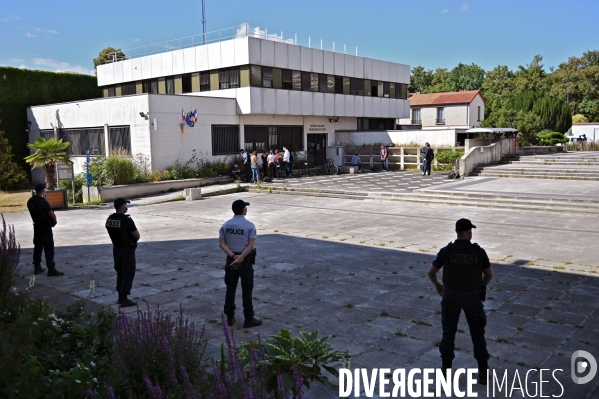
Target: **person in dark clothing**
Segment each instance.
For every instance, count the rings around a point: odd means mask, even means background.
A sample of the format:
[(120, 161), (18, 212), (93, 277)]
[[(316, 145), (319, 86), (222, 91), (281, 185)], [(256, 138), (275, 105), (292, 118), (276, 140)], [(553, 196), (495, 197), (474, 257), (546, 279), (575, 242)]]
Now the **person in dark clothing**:
[(239, 180), (240, 175), (240, 171), (237, 163), (234, 163), (234, 164), (230, 169), (229, 175), (233, 177), (235, 181)]
[(244, 149), (240, 149), (240, 153), (243, 160), (243, 165), (245, 174), (246, 182), (247, 183), (249, 183), (251, 179), (252, 172), (251, 171), (251, 165), (250, 161), (249, 156), (245, 150)]
[(34, 248), (33, 254), (34, 274), (38, 274), (43, 273), (46, 269), (42, 268), (41, 263), (42, 250), (45, 254), (45, 259), (48, 270), (47, 275), (51, 277), (64, 275), (64, 273), (59, 271), (55, 268), (54, 256), (55, 254), (52, 228), (57, 224), (57, 220), (56, 216), (47, 200), (44, 198), (46, 190), (46, 186), (42, 183), (35, 185), (35, 194), (27, 201), (27, 206), (34, 225), (34, 236), (33, 240)]
[(263, 170), (263, 177), (267, 177), (268, 173), (268, 151), (265, 149), (262, 153), (261, 158)]
[(434, 153), (428, 142), (426, 142), (424, 147), (422, 149), (422, 174), (423, 176), (427, 174), (430, 176), (431, 170), (431, 165), (434, 158)]
[(136, 264), (135, 251), (140, 238), (140, 234), (132, 218), (126, 214), (130, 201), (123, 198), (117, 198), (114, 202), (115, 212), (107, 218), (105, 226), (113, 244), (113, 249), (114, 267), (117, 273), (117, 280), (116, 289), (118, 293), (118, 304), (123, 307), (135, 306), (137, 303), (127, 298), (130, 293), (136, 269)]
[[(442, 299), (441, 303), (442, 325), (443, 333), (441, 343), (439, 348), (444, 372), (451, 368), (454, 356), (455, 337), (462, 308), (465, 314), (474, 348), (474, 356), (478, 363), (479, 384), (487, 384), (487, 375), (489, 354), (487, 348), (485, 337), (485, 329), (487, 321), (483, 303), (487, 285), (493, 277), (493, 270), (486, 252), (477, 244), (471, 243), (472, 235), (472, 229), (476, 227), (467, 219), (460, 219), (456, 223), (457, 240), (441, 249), (433, 261), (428, 271), (428, 275)], [(441, 268), (444, 268), (442, 284), (437, 279), (437, 274)]]

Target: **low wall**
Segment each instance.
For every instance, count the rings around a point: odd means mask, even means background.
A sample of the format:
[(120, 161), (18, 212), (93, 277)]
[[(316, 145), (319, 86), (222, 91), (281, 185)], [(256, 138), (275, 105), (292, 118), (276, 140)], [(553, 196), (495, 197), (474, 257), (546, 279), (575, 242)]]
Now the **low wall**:
[(425, 142), (429, 142), (432, 148), (447, 147), (454, 147), (456, 144), (456, 130), (452, 129), (440, 130), (412, 130), (376, 131), (337, 132), (335, 132), (335, 140), (337, 144), (342, 145), (365, 146), (363, 145), (383, 144), (387, 145), (392, 144), (396, 146), (404, 146), (408, 147), (413, 146), (423, 146)]
[(498, 140), (494, 139), (489, 139), (477, 138), (475, 139), (466, 139), (465, 142), (465, 152), (468, 152), (470, 148), (476, 147), (487, 146), (491, 144), (496, 141)]
[(562, 152), (565, 150), (565, 147), (559, 146), (530, 146), (526, 147), (521, 147), (517, 150), (519, 155), (529, 155), (544, 154)]
[(505, 138), (498, 142), (496, 142), (486, 146), (474, 147), (467, 151), (460, 160), (460, 176), (468, 176), (477, 166), (497, 163), (501, 160), (503, 156), (514, 152), (515, 138)]
[[(172, 189), (179, 190), (187, 188), (210, 185), (213, 184), (233, 182), (233, 177), (225, 177), (203, 178), (143, 183), (128, 185), (109, 186), (103, 187), (90, 187), (90, 195), (92, 200), (113, 201), (119, 197), (128, 198), (136, 198), (168, 191)], [(84, 202), (87, 202), (87, 187), (83, 187)]]

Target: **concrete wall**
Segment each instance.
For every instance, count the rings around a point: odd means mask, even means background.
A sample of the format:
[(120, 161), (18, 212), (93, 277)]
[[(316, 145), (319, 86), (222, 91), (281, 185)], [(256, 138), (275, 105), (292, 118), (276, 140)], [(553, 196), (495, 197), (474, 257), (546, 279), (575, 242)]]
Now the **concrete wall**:
[(571, 130), (574, 138), (578, 138), (581, 134), (586, 134), (587, 140), (592, 141), (593, 139), (598, 142), (599, 138), (599, 123), (587, 123), (585, 124), (573, 124)]
[(98, 85), (102, 86), (133, 81), (242, 65), (252, 64), (321, 73), (410, 84), (410, 65), (371, 59), (348, 54), (330, 52), (314, 48), (303, 47), (287, 43), (249, 37), (235, 39), (135, 58), (123, 61), (101, 65), (97, 69)]
[[(469, 118), (466, 125), (472, 127), (470, 128), (475, 128), (480, 127), (480, 123), (484, 120), (484, 108), (485, 104), (481, 96), (477, 95), (470, 105), (469, 110)], [(478, 114), (478, 107), (480, 107), (480, 119), (479, 121)]]
[(515, 138), (507, 138), (487, 146), (475, 147), (472, 148), (464, 154), (460, 160), (460, 174), (463, 176), (467, 176), (473, 171), (476, 166), (492, 164), (499, 162), (504, 155), (514, 153)]
[(456, 131), (453, 128), (444, 130), (409, 130), (387, 131), (338, 132), (335, 133), (335, 142), (342, 144), (349, 144), (357, 146), (379, 143), (387, 145), (392, 143), (397, 146), (423, 146), (425, 142), (429, 142), (432, 147), (454, 147), (456, 144)]

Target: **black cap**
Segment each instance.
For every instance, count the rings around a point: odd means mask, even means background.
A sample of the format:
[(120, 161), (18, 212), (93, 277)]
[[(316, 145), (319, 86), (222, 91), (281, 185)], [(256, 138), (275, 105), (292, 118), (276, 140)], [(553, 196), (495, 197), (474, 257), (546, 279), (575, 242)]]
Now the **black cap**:
[(44, 183), (40, 183), (36, 185), (35, 188), (36, 193), (38, 193), (42, 192), (46, 189), (46, 185)]
[(473, 229), (471, 228), (476, 228), (476, 226), (472, 224), (470, 220), (462, 218), (463, 219), (459, 219), (456, 223), (456, 231), (467, 231)]
[(235, 200), (232, 205), (232, 209), (234, 212), (242, 209), (251, 204), (242, 200)]
[(130, 202), (130, 201), (120, 197), (116, 199), (115, 198), (114, 205), (115, 209), (117, 209), (123, 205), (125, 204), (129, 204)]

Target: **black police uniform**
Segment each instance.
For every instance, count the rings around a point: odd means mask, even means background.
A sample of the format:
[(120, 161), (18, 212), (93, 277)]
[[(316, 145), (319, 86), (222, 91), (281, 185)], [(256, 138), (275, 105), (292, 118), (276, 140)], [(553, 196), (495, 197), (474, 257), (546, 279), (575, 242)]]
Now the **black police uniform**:
[(52, 210), (50, 205), (46, 199), (37, 195), (35, 195), (27, 201), (27, 206), (34, 224), (34, 235), (33, 242), (34, 246), (33, 257), (33, 261), (36, 272), (41, 270), (41, 260), (42, 250), (44, 251), (47, 266), (49, 271), (55, 270), (54, 254), (55, 256), (52, 227), (55, 225), (49, 214)]
[(105, 225), (113, 245), (114, 268), (117, 272), (117, 282), (116, 289), (119, 295), (119, 301), (126, 300), (131, 290), (136, 268), (136, 264), (135, 251), (137, 246), (137, 242), (131, 233), (137, 230), (134, 222), (129, 215), (122, 213), (114, 213), (108, 217)]
[(451, 362), (454, 358), (455, 337), (461, 310), (464, 310), (474, 348), (474, 357), (480, 362), (486, 361), (489, 357), (486, 345), (485, 335), (486, 317), (483, 304), (480, 298), (480, 291), (482, 283), (482, 270), (490, 268), (490, 261), (485, 251), (477, 244), (473, 244), (468, 240), (456, 240), (440, 250), (432, 264), (438, 269), (444, 268), (443, 277), (444, 291), (442, 299), (442, 321), (443, 335), (439, 350), (443, 360)]

